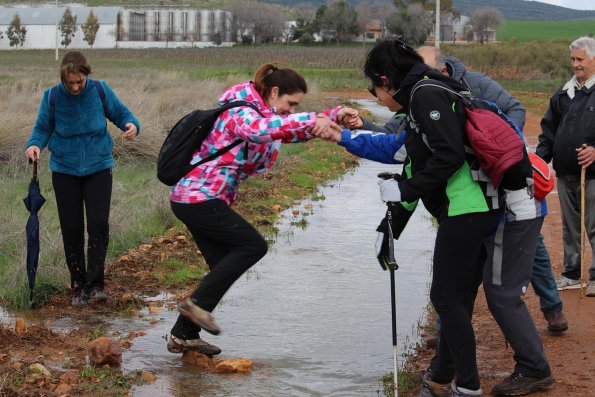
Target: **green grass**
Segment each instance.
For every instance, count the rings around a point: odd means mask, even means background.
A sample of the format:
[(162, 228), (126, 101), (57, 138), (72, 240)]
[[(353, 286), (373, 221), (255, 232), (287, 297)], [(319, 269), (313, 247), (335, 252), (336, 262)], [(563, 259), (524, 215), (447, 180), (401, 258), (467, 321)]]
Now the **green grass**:
[[(131, 248), (160, 234), (175, 223), (175, 218), (169, 209), (167, 189), (156, 181), (153, 165), (115, 167), (114, 172), (114, 181), (110, 219), (110, 243), (108, 251), (108, 259), (119, 255)], [(0, 170), (3, 175), (0, 179), (0, 195), (4, 201), (0, 209), (0, 217), (4, 222), (0, 244), (0, 285), (4, 285), (0, 292), (0, 300), (5, 305), (12, 307), (29, 307), (29, 292), (25, 267), (26, 238), (23, 231), (29, 215), (21, 199), (26, 196), (29, 180), (26, 170), (11, 172), (7, 164), (0, 164)], [(41, 304), (50, 296), (66, 287), (70, 283), (63, 254), (61, 235), (49, 169), (46, 162), (39, 165), (39, 176), (41, 191), (47, 201), (39, 212), (40, 226), (40, 242), (41, 250), (32, 306)]]
[(515, 40), (522, 42), (537, 40), (551, 40), (566, 39), (571, 41), (579, 37), (595, 33), (595, 20), (563, 21), (565, 22), (538, 21), (505, 20), (497, 33), (497, 40), (502, 41)]

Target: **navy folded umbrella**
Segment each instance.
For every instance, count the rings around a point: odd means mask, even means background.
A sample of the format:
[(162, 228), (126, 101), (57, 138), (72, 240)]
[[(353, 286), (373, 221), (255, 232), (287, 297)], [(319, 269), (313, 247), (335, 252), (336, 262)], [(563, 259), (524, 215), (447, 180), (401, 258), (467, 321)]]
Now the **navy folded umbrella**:
[(38, 265), (40, 248), (39, 231), (39, 221), (37, 213), (46, 200), (41, 194), (39, 184), (37, 177), (37, 161), (33, 161), (33, 176), (29, 186), (28, 196), (23, 199), (25, 205), (30, 214), (26, 225), (27, 253), (26, 265), (30, 292), (30, 301), (33, 297), (33, 290), (35, 282)]

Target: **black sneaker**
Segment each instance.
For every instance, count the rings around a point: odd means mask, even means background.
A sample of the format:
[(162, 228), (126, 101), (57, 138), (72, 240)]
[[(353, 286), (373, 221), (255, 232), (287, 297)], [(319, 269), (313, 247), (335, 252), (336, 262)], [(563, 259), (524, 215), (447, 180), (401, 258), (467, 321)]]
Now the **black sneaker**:
[(170, 335), (168, 339), (167, 346), (167, 350), (172, 353), (182, 353), (187, 350), (193, 350), (208, 356), (210, 357), (222, 353), (220, 348), (205, 341), (199, 338), (195, 339), (190, 339), (184, 340)]
[(524, 375), (520, 373), (514, 372), (503, 381), (495, 385), (492, 389), (492, 394), (499, 396), (516, 396), (528, 394), (537, 391), (546, 390), (550, 389), (553, 383), (553, 378), (549, 375), (537, 378), (524, 376)]

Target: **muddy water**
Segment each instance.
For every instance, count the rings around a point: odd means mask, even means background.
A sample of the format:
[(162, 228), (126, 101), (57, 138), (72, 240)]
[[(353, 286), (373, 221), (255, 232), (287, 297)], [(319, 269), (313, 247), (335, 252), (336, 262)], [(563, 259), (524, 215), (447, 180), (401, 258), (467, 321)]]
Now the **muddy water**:
[[(255, 361), (252, 374), (214, 375), (181, 362), (180, 356), (166, 352), (164, 337), (175, 321), (177, 311), (166, 311), (140, 319), (105, 318), (109, 330), (125, 335), (129, 331), (145, 330), (146, 335), (133, 340), (133, 346), (123, 354), (123, 370), (128, 371), (139, 369), (155, 372), (157, 382), (133, 388), (132, 396), (377, 396), (383, 374), (392, 371), (392, 347), (389, 273), (382, 271), (374, 255), (375, 229), (386, 208), (379, 198), (376, 174), (394, 167), (362, 160), (361, 166), (338, 181), (321, 189), (322, 201), (305, 201), (285, 212), (278, 226), (280, 231), (276, 242), (268, 255), (234, 285), (214, 313), (223, 331), (219, 336), (203, 335), (205, 339), (223, 348), (222, 357), (247, 357)], [(411, 219), (404, 235), (396, 244), (397, 274), (397, 303), (398, 349), (400, 353), (417, 341), (419, 324), (426, 308), (432, 248), (435, 234), (427, 213), (420, 207)], [(72, 318), (53, 323), (57, 328), (73, 326)], [(305, 230), (292, 224), (303, 219), (309, 223)], [(150, 326), (147, 319), (155, 317), (160, 321)], [(364, 105), (375, 110), (375, 103), (369, 102)], [(303, 208), (311, 203), (312, 209)]]

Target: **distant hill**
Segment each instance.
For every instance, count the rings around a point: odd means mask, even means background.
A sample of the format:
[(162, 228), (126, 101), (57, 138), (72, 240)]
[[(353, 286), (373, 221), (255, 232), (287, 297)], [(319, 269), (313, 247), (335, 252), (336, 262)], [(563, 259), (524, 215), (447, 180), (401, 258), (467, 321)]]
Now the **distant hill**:
[[(581, 11), (548, 4), (537, 1), (515, 0), (453, 0), (454, 8), (458, 10), (463, 14), (468, 15), (475, 9), (485, 7), (494, 7), (499, 9), (506, 19), (515, 20), (550, 21), (569, 21), (583, 19), (595, 19), (595, 11)], [(281, 4), (288, 7), (293, 6), (298, 3), (312, 4), (318, 6), (327, 4), (327, 0), (259, 0), (264, 2)], [(360, 0), (347, 0), (352, 4), (357, 4)], [(393, 4), (392, 0), (380, 0), (390, 4)]]
[(595, 19), (595, 11), (581, 11), (548, 4), (537, 1), (513, 0), (499, 0), (496, 2), (492, 0), (453, 0), (453, 6), (463, 14), (468, 15), (475, 9), (483, 7), (494, 7), (499, 9), (506, 19), (515, 20), (550, 21), (567, 21), (583, 19)]

